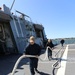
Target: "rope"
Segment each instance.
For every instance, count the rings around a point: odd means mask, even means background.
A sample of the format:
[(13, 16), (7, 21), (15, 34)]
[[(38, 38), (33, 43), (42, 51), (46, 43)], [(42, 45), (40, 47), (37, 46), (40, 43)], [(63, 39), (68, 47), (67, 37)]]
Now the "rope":
[(11, 75), (15, 75), (14, 74), (20, 62), (23, 58), (29, 58), (29, 57), (33, 58), (37, 58), (41, 60), (41, 61), (45, 61), (48, 57), (48, 48), (50, 48), (51, 51), (51, 48), (50, 47), (47, 47), (45, 52), (45, 56), (42, 60), (39, 56), (29, 55), (22, 55), (17, 61), (12, 71)]
[(28, 57), (36, 58), (40, 59), (42, 61), (46, 60), (46, 59), (48, 55), (48, 49), (47, 47), (45, 54), (45, 58), (42, 60), (39, 56), (27, 55), (22, 55), (17, 61), (12, 71), (11, 75), (15, 75), (14, 74), (20, 62), (23, 58), (30, 58)]
[[(51, 66), (53, 67), (52, 74), (55, 75), (55, 70), (60, 68), (61, 66), (61, 59), (58, 60)], [(62, 58), (63, 55), (65, 50), (63, 51), (62, 52), (60, 58)], [(59, 52), (60, 52), (63, 47), (57, 52), (56, 56)]]

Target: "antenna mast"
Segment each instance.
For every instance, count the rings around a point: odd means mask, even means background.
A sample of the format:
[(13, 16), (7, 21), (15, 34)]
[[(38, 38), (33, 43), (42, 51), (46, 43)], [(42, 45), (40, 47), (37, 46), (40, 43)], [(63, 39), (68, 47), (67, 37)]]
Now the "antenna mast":
[(11, 6), (10, 11), (11, 11), (15, 2), (15, 0), (13, 0), (13, 2)]

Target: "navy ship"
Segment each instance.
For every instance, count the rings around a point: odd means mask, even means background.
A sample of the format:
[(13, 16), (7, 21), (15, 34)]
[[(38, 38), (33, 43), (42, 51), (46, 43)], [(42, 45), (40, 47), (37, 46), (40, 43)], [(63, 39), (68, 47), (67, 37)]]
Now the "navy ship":
[[(42, 46), (43, 49), (44, 45), (44, 42), (47, 40), (43, 25), (34, 23), (32, 22), (31, 18), (23, 13), (20, 12), (16, 10), (15, 12), (19, 14), (19, 16), (15, 15), (10, 11), (9, 7), (8, 7), (5, 5), (2, 6), (4, 7), (0, 7), (0, 54), (4, 54), (15, 53), (23, 53), (24, 50), (28, 43), (28, 40), (30, 36), (34, 36), (36, 39), (36, 43)], [(30, 21), (26, 20), (26, 16), (27, 17), (31, 20)]]

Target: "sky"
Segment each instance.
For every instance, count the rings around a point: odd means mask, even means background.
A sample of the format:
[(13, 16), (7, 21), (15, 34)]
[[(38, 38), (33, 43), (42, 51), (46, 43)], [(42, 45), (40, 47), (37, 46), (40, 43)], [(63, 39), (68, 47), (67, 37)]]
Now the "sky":
[[(50, 39), (59, 38), (66, 38), (75, 37), (75, 0), (15, 0), (15, 3), (13, 7), (12, 12), (16, 13), (15, 12), (15, 10), (21, 11), (22, 12), (26, 14), (31, 17), (31, 18), (34, 23), (38, 23), (43, 25), (45, 29), (45, 32), (47, 36), (47, 38), (52, 38)], [(14, 0), (0, 0), (0, 6), (2, 6), (4, 4), (8, 6), (10, 8), (13, 1)]]

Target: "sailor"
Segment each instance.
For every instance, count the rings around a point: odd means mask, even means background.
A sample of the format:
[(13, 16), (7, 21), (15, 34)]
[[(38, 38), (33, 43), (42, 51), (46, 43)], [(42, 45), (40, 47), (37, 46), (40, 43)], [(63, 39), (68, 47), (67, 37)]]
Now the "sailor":
[[(29, 40), (29, 44), (26, 48), (25, 54), (28, 55), (33, 55), (38, 57), (40, 55), (41, 51), (41, 47), (37, 44), (36, 45), (34, 36), (31, 36)], [(30, 69), (31, 75), (35, 75), (35, 70), (38, 74), (39, 71), (37, 70), (38, 66), (38, 58), (31, 58), (30, 56)]]
[(52, 58), (52, 51), (54, 47), (54, 44), (53, 44), (51, 39), (48, 39), (48, 41), (46, 45), (46, 49), (48, 46), (48, 57), (50, 61)]
[(63, 40), (65, 39), (61, 39), (60, 44), (61, 42), (62, 48), (65, 41)]

